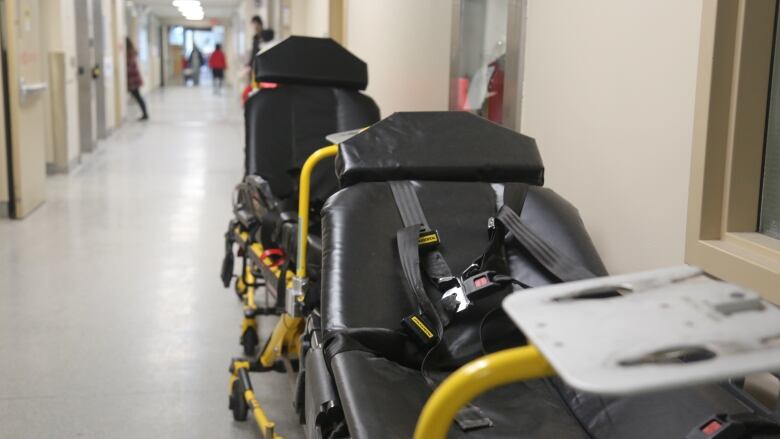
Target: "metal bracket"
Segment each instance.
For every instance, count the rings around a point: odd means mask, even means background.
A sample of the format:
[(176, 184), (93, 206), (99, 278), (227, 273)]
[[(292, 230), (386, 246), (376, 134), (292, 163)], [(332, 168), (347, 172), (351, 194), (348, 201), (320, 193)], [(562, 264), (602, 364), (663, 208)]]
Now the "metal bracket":
[(286, 313), (293, 317), (302, 317), (302, 303), (305, 296), (306, 287), (308, 286), (308, 278), (302, 278), (295, 275), (292, 279), (292, 287), (286, 289), (285, 308)]

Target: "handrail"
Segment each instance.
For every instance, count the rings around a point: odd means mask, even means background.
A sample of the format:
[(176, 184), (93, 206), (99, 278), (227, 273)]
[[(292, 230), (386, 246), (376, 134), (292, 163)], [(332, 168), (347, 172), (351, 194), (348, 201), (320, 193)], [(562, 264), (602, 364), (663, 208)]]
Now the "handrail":
[(547, 361), (533, 345), (500, 351), (471, 361), (454, 372), (435, 390), (425, 405), (418, 420), (414, 434), (414, 439), (445, 439), (455, 416), (462, 407), (481, 394), (497, 387), (511, 383), (554, 375), (554, 371)]
[(331, 145), (319, 149), (307, 158), (302, 168), (300, 176), (299, 195), (298, 222), (297, 265), (296, 276), (302, 279), (306, 277), (306, 264), (308, 240), (309, 218), (310, 205), (311, 175), (315, 166), (324, 159), (336, 156), (338, 152), (338, 145)]

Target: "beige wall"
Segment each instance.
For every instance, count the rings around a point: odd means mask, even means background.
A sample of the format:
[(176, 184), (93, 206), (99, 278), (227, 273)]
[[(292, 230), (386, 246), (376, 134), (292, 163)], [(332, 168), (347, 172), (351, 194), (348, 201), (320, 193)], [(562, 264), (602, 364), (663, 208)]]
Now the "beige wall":
[(75, 9), (73, 0), (52, 0), (45, 9), (47, 14), (48, 50), (52, 61), (58, 61), (58, 67), (50, 70), (50, 74), (58, 77), (50, 77), (50, 86), (52, 123), (54, 127), (47, 157), (47, 161), (53, 164), (56, 171), (67, 171), (71, 165), (75, 163), (80, 153), (79, 145), (78, 94), (76, 56), (76, 42)]
[(528, 10), (527, 45), (521, 131), (537, 139), (546, 165), (548, 184), (579, 208), (588, 229), (610, 270), (621, 272), (682, 263), (684, 254), (687, 195), (690, 171), (694, 100), (702, 1), (646, 0), (530, 0)]
[(291, 30), (294, 35), (303, 35), (315, 37), (325, 37), (329, 36), (329, 14), (330, 0), (291, 0)]
[[(6, 152), (7, 154), (5, 117), (4, 110), (4, 105), (0, 105), (0, 188), (0, 219), (8, 214), (5, 210), (9, 199), (7, 182), (8, 183), (7, 167)], [(0, 57), (0, 84), (4, 80), (2, 70), (3, 72), (3, 63)], [(0, 86), (0, 102), (4, 102), (5, 97), (2, 89)]]
[(351, 51), (368, 63), (369, 71), (369, 87), (367, 91), (377, 102), (384, 116), (403, 110), (447, 110), (450, 54), (451, 0), (348, 0), (345, 6), (346, 24), (346, 44)]
[(109, 132), (116, 127), (115, 80), (117, 62), (115, 62), (114, 55), (114, 25), (113, 21), (114, 17), (112, 12), (114, 0), (99, 0), (102, 2), (101, 7), (103, 18), (103, 29), (96, 29), (96, 32), (102, 32), (103, 36), (103, 46), (104, 48), (102, 61), (103, 71), (102, 70), (105, 92), (104, 101), (106, 130)]
[(125, 18), (125, 4), (124, 0), (114, 0), (112, 3), (112, 11), (114, 26), (113, 30), (114, 32), (112, 43), (115, 60), (114, 65), (114, 72), (115, 76), (114, 83), (115, 125), (120, 126), (125, 117), (127, 112), (127, 87), (126, 64), (125, 39), (128, 34)]

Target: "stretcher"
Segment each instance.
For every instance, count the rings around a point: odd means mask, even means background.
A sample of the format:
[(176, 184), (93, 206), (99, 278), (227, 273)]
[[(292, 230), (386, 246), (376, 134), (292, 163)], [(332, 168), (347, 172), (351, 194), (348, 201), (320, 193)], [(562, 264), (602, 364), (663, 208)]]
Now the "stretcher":
[[(336, 170), (342, 189), (328, 199), (322, 210), (322, 267), (321, 308), (308, 318), (299, 360), (304, 392), (305, 431), (308, 438), (412, 438), (425, 403), (448, 376), (467, 363), (508, 349), (528, 346), (528, 334), (519, 330), (500, 305), (516, 289), (525, 290), (608, 275), (574, 207), (552, 190), (542, 187), (544, 168), (534, 140), (466, 113), (427, 112), (423, 113), (396, 113), (339, 144)], [(536, 361), (540, 377), (491, 389), (453, 413), (455, 419), (433, 416), (446, 424), (444, 433), (451, 438), (684, 438), (705, 420), (716, 416), (735, 417), (758, 414), (731, 386), (709, 381), (629, 396), (602, 395), (578, 389), (555, 377), (547, 363)], [(592, 299), (611, 296), (605, 292), (592, 292)]]
[[(324, 136), (334, 132), (359, 128), (375, 122), (379, 117), (378, 109), (372, 99), (360, 92), (367, 87), (367, 65), (334, 41), (326, 38), (291, 37), (256, 56), (253, 68), (254, 84), (274, 84), (258, 88), (250, 95), (245, 105), (245, 176), (234, 192), (233, 201), (234, 219), (229, 223), (225, 238), (225, 252), (221, 272), (221, 280), (226, 288), (233, 284), (233, 289), (244, 304), (240, 341), (245, 356), (255, 356), (260, 342), (257, 320), (260, 315), (281, 315), (285, 288), (291, 284), (293, 272), (290, 268), (296, 262), (298, 178), (305, 160), (311, 153), (328, 144)], [(314, 230), (312, 237), (312, 282), (317, 283), (318, 220), (316, 212), (327, 197), (339, 188), (331, 166), (322, 166), (312, 177), (314, 190), (311, 196)], [(240, 264), (238, 276), (234, 274), (237, 256)]]
[[(719, 382), (733, 374), (710, 375), (687, 383), (664, 378), (651, 393), (632, 394), (567, 384), (566, 369), (549, 357), (541, 336), (515, 323), (523, 321), (508, 304), (517, 296), (539, 297), (549, 285), (565, 287), (608, 275), (575, 208), (552, 190), (543, 187), (544, 169), (535, 140), (466, 113), (456, 112), (397, 113), (312, 155), (300, 176), (298, 263), (284, 298), (284, 313), (259, 361), (234, 360), (231, 369), (231, 407), (237, 420), (252, 412), (264, 438), (278, 438), (273, 421), (267, 418), (252, 388), (250, 372), (278, 368), (296, 373), (295, 406), (307, 438), (592, 438), (691, 438), (728, 429), (720, 438), (778, 438), (772, 413), (740, 388), (741, 379)], [(307, 226), (309, 178), (317, 163), (326, 163), (335, 155), (335, 169), (341, 189), (326, 200), (321, 211), (321, 280), (319, 305), (303, 313), (300, 305), (310, 285), (305, 261), (309, 243)], [(577, 299), (598, 309), (602, 300), (611, 300), (628, 287), (623, 282), (609, 289), (584, 288)], [(581, 345), (590, 346), (576, 310), (559, 318), (557, 309), (550, 312), (550, 322), (565, 322)], [(707, 354), (696, 350), (667, 350), (653, 358), (688, 358)], [(740, 304), (724, 304), (727, 313), (742, 308)], [(731, 437), (742, 427), (758, 430)], [(612, 330), (618, 338), (623, 327), (616, 323)], [(738, 375), (760, 368), (733, 370)], [(481, 371), (498, 370), (495, 378)]]

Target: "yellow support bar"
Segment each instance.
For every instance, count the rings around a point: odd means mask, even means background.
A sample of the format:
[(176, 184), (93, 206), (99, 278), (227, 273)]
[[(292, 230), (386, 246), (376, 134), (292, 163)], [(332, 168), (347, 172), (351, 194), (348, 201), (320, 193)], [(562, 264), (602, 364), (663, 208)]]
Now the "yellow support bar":
[(281, 315), (271, 335), (269, 340), (259, 358), (260, 364), (265, 367), (272, 367), (276, 361), (284, 354), (294, 358), (297, 355), (299, 346), (299, 339), (305, 324), (305, 320), (301, 317), (293, 317), (286, 313)]
[(494, 388), (511, 383), (554, 375), (554, 371), (547, 361), (534, 346), (530, 346), (508, 349), (473, 360), (452, 373), (433, 393), (423, 408), (414, 433), (414, 439), (445, 439), (455, 416), (460, 409), (479, 395)]
[(299, 278), (306, 278), (306, 273), (307, 241), (308, 237), (310, 198), (311, 175), (314, 168), (318, 163), (327, 158), (336, 156), (338, 152), (338, 145), (331, 145), (326, 147), (321, 148), (308, 157), (301, 170), (299, 190), (298, 229), (297, 269), (296, 273)]
[(283, 438), (275, 433), (275, 423), (269, 420), (260, 405), (252, 389), (245, 391), (244, 396), (245, 399), (251, 408), (254, 417), (258, 425), (260, 432), (263, 436), (264, 439), (281, 439)]
[(245, 294), (246, 302), (246, 306), (251, 309), (255, 309), (255, 286), (256, 280), (252, 270), (250, 264), (247, 264), (246, 270), (244, 274), (245, 284), (247, 289)]

